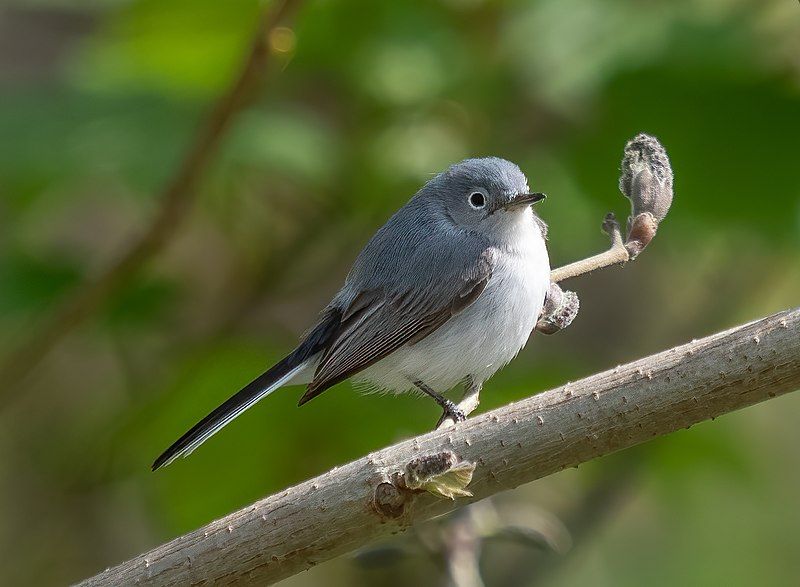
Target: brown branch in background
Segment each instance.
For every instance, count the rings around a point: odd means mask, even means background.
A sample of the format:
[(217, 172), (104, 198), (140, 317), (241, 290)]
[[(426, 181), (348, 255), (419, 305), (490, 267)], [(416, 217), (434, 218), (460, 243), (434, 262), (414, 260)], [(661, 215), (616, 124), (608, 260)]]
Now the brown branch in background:
[(619, 514), (622, 507), (629, 499), (642, 468), (641, 458), (626, 464), (626, 468), (614, 468), (610, 471), (606, 471), (585, 493), (571, 511), (566, 514), (563, 521), (569, 533), (573, 547), (566, 552), (559, 553), (551, 551), (543, 553), (538, 559), (536, 565), (520, 565), (512, 570), (508, 577), (500, 583), (500, 587), (511, 587), (515, 585), (525, 585), (529, 587), (547, 584), (550, 577), (566, 564), (576, 549), (585, 547), (587, 540), (597, 533), (606, 522)]
[(273, 31), (285, 22), (300, 4), (299, 0), (276, 0), (258, 24), (250, 51), (238, 76), (228, 91), (218, 99), (205, 120), (172, 179), (165, 187), (161, 197), (161, 205), (151, 223), (121, 257), (97, 277), (83, 284), (62, 303), (31, 336), (7, 356), (0, 367), (0, 379), (4, 387), (0, 389), (0, 397), (7, 396), (14, 385), (22, 379), (70, 332), (93, 313), (108, 298), (132, 279), (143, 266), (162, 250), (175, 234), (177, 228), (185, 217), (195, 198), (195, 189), (204, 169), (210, 164), (234, 118), (250, 103), (259, 85), (265, 81), (271, 68), (269, 39)]
[(471, 506), (455, 512), (452, 519), (442, 529), (441, 543), (447, 576), (446, 586), (451, 587), (485, 587), (481, 576), (480, 567), (481, 535), (474, 518), (474, 510)]

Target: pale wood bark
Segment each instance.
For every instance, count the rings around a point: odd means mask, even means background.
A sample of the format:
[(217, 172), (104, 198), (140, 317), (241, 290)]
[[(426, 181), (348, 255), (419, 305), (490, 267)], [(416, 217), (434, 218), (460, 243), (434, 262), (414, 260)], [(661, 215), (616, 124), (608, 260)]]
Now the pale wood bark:
[[(134, 584), (176, 585), (247, 582), (267, 585), (420, 522), (478, 500), (595, 458), (800, 388), (800, 310), (795, 308), (559, 387), (465, 421), (454, 427), (433, 432), (401, 442), (264, 499), (82, 582), (84, 586)], [(477, 465), (469, 489), (475, 497), (448, 500), (405, 489), (396, 476), (418, 456), (449, 452)]]

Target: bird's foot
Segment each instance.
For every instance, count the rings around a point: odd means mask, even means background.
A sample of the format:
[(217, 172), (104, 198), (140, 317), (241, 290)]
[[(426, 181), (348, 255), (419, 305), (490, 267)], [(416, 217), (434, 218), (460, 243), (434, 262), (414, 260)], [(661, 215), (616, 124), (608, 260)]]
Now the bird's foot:
[(436, 428), (439, 428), (445, 420), (450, 419), (454, 422), (462, 422), (466, 420), (466, 414), (452, 401), (446, 398), (442, 398), (444, 401), (440, 403), (443, 410), (443, 412), (436, 424)]
[(413, 382), (416, 387), (429, 396), (444, 410), (437, 424), (437, 428), (448, 418), (455, 422), (463, 422), (466, 418), (466, 414), (451, 400), (436, 392), (422, 381), (417, 380)]

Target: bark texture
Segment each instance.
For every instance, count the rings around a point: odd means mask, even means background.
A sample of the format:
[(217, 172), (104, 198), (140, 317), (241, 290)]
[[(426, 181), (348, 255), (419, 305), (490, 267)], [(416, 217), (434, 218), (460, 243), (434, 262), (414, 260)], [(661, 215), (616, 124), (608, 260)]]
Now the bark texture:
[[(275, 582), (439, 514), (595, 458), (800, 388), (800, 310), (795, 308), (551, 390), (476, 417), (451, 428), (438, 430), (394, 445), (271, 496), (86, 580), (82, 585), (135, 584), (173, 585)], [(474, 496), (448, 500), (408, 486), (409, 464), (417, 468), (422, 461), (460, 470), (475, 464), (467, 490)]]

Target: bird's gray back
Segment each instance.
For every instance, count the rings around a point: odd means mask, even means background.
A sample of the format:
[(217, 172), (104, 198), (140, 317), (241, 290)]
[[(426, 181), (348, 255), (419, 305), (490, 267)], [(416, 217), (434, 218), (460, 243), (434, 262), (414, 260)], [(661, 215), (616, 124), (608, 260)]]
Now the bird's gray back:
[(444, 303), (459, 291), (465, 280), (472, 277), (471, 269), (490, 245), (487, 239), (480, 235), (455, 226), (439, 203), (420, 194), (395, 213), (376, 233), (358, 256), (335, 303), (347, 306), (360, 292), (381, 289), (390, 295), (404, 293), (426, 297), (426, 304)]

